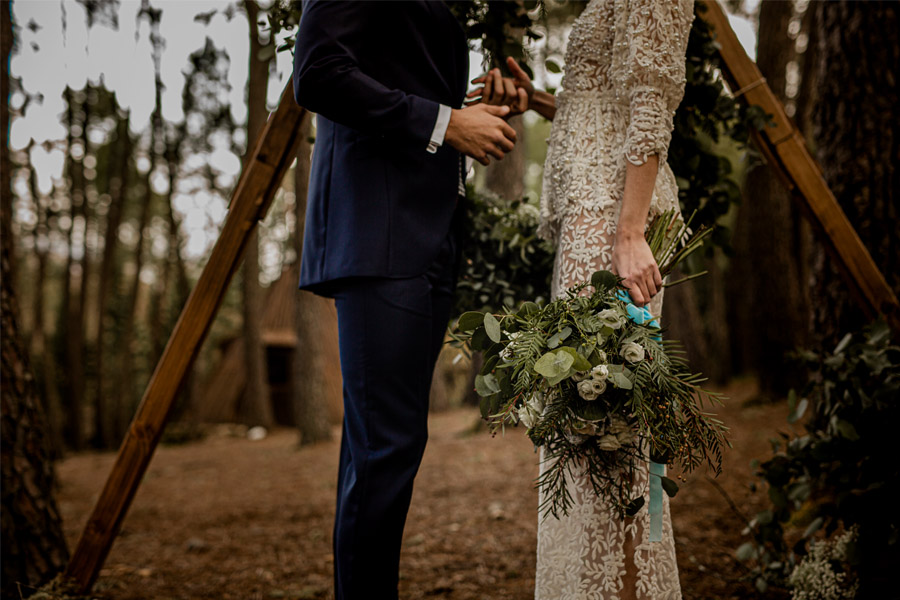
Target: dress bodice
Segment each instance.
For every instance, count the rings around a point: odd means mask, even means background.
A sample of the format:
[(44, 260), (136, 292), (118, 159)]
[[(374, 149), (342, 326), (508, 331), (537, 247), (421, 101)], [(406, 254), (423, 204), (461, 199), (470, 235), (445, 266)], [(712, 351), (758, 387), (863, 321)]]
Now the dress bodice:
[(650, 214), (677, 206), (677, 191), (671, 171), (665, 164), (672, 130), (674, 113), (683, 96), (685, 79), (685, 53), (693, 15), (693, 0), (592, 0), (573, 24), (565, 56), (565, 69), (545, 165), (541, 233), (552, 240), (556, 237), (560, 220), (573, 208), (608, 211), (611, 219), (616, 217), (623, 190), (626, 160), (640, 166), (653, 154), (659, 155), (660, 170)]

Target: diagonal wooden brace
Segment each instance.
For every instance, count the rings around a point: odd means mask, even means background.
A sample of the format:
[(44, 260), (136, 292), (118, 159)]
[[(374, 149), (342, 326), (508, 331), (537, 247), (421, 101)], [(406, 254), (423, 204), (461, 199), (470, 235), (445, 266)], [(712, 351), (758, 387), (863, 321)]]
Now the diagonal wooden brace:
[(702, 10), (699, 14), (714, 28), (722, 62), (723, 74), (730, 88), (741, 101), (762, 108), (775, 121), (763, 131), (752, 130), (754, 140), (769, 164), (778, 174), (816, 230), (819, 237), (836, 261), (852, 293), (870, 316), (883, 315), (893, 332), (900, 332), (900, 303), (867, 250), (823, 178), (820, 167), (808, 151), (803, 137), (788, 117), (781, 103), (769, 87), (757, 66), (747, 55), (730, 26), (726, 15), (716, 0), (701, 0)]
[(84, 593), (90, 590), (104, 562), (157, 445), (175, 397), (198, 352), (224, 296), (232, 276), (240, 264), (247, 241), (259, 221), (264, 218), (285, 173), (295, 157), (299, 140), (300, 124), (305, 112), (294, 100), (290, 81), (283, 92), (278, 108), (269, 117), (233, 193), (224, 225), (207, 264), (185, 305), (146, 389), (139, 407), (120, 447), (116, 461), (74, 551), (65, 574)]

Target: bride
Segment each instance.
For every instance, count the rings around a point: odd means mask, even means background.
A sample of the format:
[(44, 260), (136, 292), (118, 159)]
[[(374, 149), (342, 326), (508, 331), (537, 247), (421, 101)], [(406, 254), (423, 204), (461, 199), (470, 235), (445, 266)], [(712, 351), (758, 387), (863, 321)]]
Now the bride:
[[(686, 47), (693, 15), (693, 0), (591, 0), (573, 25), (567, 47), (562, 90), (556, 96), (537, 90), (515, 61), (507, 59), (513, 78), (502, 78), (497, 68), (472, 82), (482, 85), (468, 96), (490, 104), (509, 104), (517, 113), (531, 109), (553, 121), (543, 176), (540, 234), (556, 243), (557, 251), (552, 283), (552, 297), (559, 297), (568, 287), (587, 280), (598, 269), (610, 269), (622, 277), (634, 303), (659, 316), (662, 305), (662, 279), (643, 232), (650, 217), (678, 207), (676, 180), (666, 161), (675, 111), (684, 93)], [(592, 492), (587, 478), (575, 475), (567, 482), (575, 503), (567, 516), (542, 518), (537, 533), (536, 600), (680, 599), (681, 595), (668, 500), (663, 496), (661, 540), (650, 541), (648, 509), (624, 521)], [(633, 482), (633, 497), (643, 493), (648, 507), (649, 474), (645, 466)]]

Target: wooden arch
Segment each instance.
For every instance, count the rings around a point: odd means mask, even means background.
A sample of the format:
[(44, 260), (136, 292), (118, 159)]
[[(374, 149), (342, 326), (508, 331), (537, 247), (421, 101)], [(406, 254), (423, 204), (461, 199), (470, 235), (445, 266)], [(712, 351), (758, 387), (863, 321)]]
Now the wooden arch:
[[(286, 171), (296, 155), (300, 125), (306, 111), (296, 105), (289, 82), (275, 111), (271, 114), (234, 191), (225, 224), (197, 284), (186, 303), (143, 396), (104, 487), (75, 548), (65, 574), (83, 594), (91, 590), (158, 443), (175, 396), (197, 354), (232, 277), (240, 263), (246, 242), (259, 221), (263, 219)], [(757, 145), (780, 176), (834, 256), (857, 299), (869, 315), (883, 314), (893, 331), (900, 332), (900, 304), (823, 179), (820, 168), (810, 154), (803, 139), (756, 66), (742, 48), (717, 0), (701, 0), (703, 16), (716, 32), (725, 77), (733, 94), (745, 103), (759, 106), (774, 117), (774, 125), (753, 134)]]

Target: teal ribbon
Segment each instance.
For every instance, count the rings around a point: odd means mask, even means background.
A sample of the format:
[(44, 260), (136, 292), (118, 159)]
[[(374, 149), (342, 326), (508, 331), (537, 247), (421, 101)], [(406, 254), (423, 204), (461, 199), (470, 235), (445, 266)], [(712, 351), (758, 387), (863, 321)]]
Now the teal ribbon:
[(662, 478), (665, 474), (665, 465), (650, 461), (650, 492), (649, 509), (650, 523), (649, 542), (657, 542), (661, 541), (662, 527)]
[[(662, 496), (663, 492), (661, 479), (665, 474), (665, 465), (650, 461), (649, 470), (650, 474), (649, 505), (650, 527), (649, 542), (660, 542), (662, 535)], [(659, 323), (646, 307), (638, 307), (633, 304), (629, 292), (619, 289), (617, 293), (617, 298), (624, 302), (629, 318), (637, 324), (645, 324), (651, 327), (660, 329)], [(660, 342), (662, 335), (656, 334), (652, 338)]]

